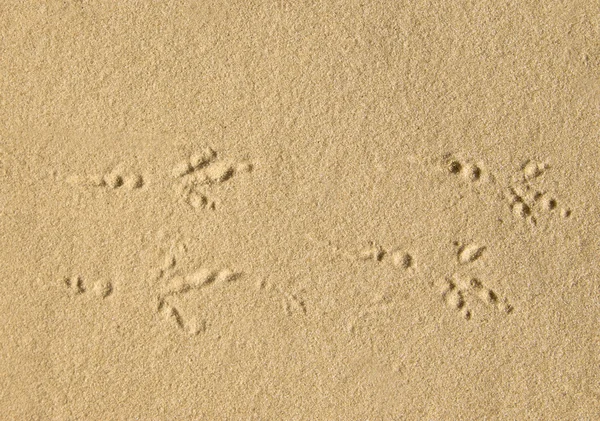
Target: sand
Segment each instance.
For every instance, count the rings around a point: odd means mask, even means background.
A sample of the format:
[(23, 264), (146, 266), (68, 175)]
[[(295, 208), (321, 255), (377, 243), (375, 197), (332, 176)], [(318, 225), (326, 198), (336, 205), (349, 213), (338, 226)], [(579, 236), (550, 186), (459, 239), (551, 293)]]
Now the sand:
[(600, 420), (600, 4), (596, 1), (197, 1), (112, 1), (67, 0), (42, 2), (2, 1), (0, 11), (0, 420)]

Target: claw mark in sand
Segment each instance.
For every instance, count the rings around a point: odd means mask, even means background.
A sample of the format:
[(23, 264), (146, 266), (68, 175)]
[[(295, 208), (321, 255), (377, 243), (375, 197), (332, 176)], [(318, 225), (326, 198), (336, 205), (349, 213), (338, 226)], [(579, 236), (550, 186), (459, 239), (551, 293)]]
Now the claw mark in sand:
[(307, 310), (305, 302), (300, 296), (303, 291), (298, 292), (300, 293), (292, 293), (279, 290), (279, 291), (283, 296), (283, 308), (285, 313), (289, 316), (293, 315), (294, 312), (300, 312), (307, 315)]
[(466, 264), (471, 263), (475, 261), (481, 257), (486, 248), (475, 243), (471, 243), (471, 244), (460, 246), (457, 254), (458, 262), (461, 264)]

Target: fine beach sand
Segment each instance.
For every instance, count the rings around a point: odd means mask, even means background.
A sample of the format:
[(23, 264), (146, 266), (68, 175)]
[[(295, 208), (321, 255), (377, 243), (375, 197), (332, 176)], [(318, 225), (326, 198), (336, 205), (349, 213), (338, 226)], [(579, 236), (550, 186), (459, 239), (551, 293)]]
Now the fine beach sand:
[(0, 2), (0, 420), (599, 420), (600, 404), (600, 4), (596, 1), (170, 1), (67, 0), (22, 2)]

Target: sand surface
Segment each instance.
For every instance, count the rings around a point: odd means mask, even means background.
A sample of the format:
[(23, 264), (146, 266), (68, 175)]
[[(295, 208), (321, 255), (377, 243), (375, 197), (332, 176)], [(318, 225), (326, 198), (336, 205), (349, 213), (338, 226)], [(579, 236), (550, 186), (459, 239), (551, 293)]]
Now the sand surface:
[(65, 0), (0, 2), (0, 420), (599, 420), (600, 414), (600, 4), (596, 1), (167, 1)]

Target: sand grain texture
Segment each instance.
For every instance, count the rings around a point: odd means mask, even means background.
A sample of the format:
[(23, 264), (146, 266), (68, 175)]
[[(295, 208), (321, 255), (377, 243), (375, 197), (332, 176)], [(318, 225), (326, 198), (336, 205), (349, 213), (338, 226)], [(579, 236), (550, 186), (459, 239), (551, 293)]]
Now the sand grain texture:
[(593, 1), (546, 2), (470, 1), (193, 2), (79, 1), (11, 2), (0, 3), (0, 372), (0, 420), (320, 420), (597, 419), (600, 412), (600, 171), (600, 3)]

